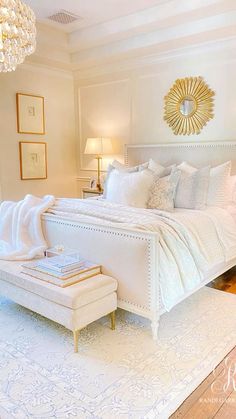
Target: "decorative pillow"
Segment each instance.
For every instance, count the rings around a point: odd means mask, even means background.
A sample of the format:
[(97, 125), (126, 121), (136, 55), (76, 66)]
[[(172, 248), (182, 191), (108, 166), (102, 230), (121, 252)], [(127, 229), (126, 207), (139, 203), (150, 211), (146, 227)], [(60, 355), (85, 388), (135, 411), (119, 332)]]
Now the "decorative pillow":
[(163, 176), (167, 176), (171, 174), (172, 169), (176, 167), (176, 165), (171, 165), (167, 167), (165, 167), (156, 162), (152, 159), (150, 159), (148, 163), (148, 169), (152, 171), (157, 175), (163, 177)]
[(156, 162), (152, 159), (150, 159), (148, 163), (148, 169), (152, 170), (154, 172), (158, 175), (162, 173), (165, 168), (165, 167)]
[(174, 168), (169, 176), (160, 177), (156, 174), (155, 180), (151, 187), (150, 192), (150, 196), (148, 202), (148, 208), (157, 209), (168, 211), (173, 211), (174, 207), (174, 201), (176, 190), (180, 177), (181, 171), (175, 168)]
[(201, 210), (206, 208), (207, 197), (209, 185), (210, 167), (206, 167), (198, 170), (194, 169), (193, 171), (189, 170), (189, 166), (185, 163), (183, 163), (177, 167), (181, 170), (181, 176), (177, 188), (175, 200), (175, 207), (178, 208), (196, 209)]
[(231, 163), (230, 161), (223, 164), (213, 168), (210, 171), (210, 177), (209, 188), (208, 192), (207, 205), (210, 206), (225, 207), (228, 203), (230, 198), (229, 195), (229, 182), (231, 167)]
[(234, 176), (230, 176), (229, 183), (229, 189), (230, 199), (230, 203), (236, 203), (236, 175)]
[(104, 186), (103, 197), (106, 198), (107, 196), (107, 183), (110, 175), (113, 170), (116, 169), (123, 172), (130, 173), (136, 172), (144, 170), (148, 168), (148, 162), (141, 164), (137, 166), (132, 167), (128, 167), (117, 160), (115, 160), (110, 164), (109, 164), (106, 177), (104, 184)]
[(115, 169), (111, 171), (106, 183), (106, 198), (108, 201), (125, 205), (130, 206), (142, 208), (146, 208), (149, 195), (149, 191), (154, 179), (152, 172), (148, 170), (141, 171), (129, 173)]
[(130, 167), (126, 166), (126, 165), (121, 163), (117, 160), (114, 160), (109, 166), (107, 171), (115, 169), (125, 171), (131, 173), (131, 172), (135, 172), (143, 170), (148, 168), (148, 162), (136, 166)]
[[(229, 161), (221, 165), (211, 168), (210, 173), (209, 185), (207, 199), (207, 206), (225, 207), (228, 203), (230, 199), (229, 192), (229, 183), (231, 167), (231, 162)], [(187, 171), (189, 173), (194, 173), (197, 169), (185, 162), (178, 166), (178, 167), (183, 170)]]
[(190, 174), (194, 173), (197, 169), (194, 167), (190, 165), (186, 162), (183, 162), (177, 166), (181, 171), (182, 172), (186, 172), (184, 173)]

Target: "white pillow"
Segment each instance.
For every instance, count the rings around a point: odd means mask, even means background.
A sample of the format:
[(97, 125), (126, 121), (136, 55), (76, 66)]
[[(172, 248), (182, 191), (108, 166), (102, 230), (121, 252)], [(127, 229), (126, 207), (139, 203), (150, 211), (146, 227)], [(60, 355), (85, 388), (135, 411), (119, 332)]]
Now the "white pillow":
[(181, 170), (181, 176), (177, 188), (175, 200), (175, 207), (180, 208), (195, 209), (202, 210), (206, 208), (207, 197), (209, 185), (210, 167), (206, 167), (198, 170), (196, 169), (192, 170), (193, 168), (184, 162), (177, 167)]
[(152, 172), (148, 170), (145, 170), (137, 172), (128, 173), (124, 171), (120, 171), (116, 169), (111, 171), (106, 183), (106, 199), (110, 202), (122, 204), (124, 205), (142, 208), (146, 208), (149, 195), (149, 191), (154, 179)]
[(208, 206), (225, 207), (228, 203), (230, 198), (229, 195), (229, 183), (231, 168), (231, 163), (230, 161), (223, 164), (213, 168), (210, 171), (210, 178), (208, 194), (207, 203)]
[(230, 203), (236, 203), (236, 175), (234, 176), (230, 176), (229, 183), (229, 191), (230, 199)]
[(136, 166), (130, 167), (126, 166), (126, 165), (121, 163), (117, 160), (115, 160), (109, 165), (108, 169), (108, 173), (111, 170), (115, 169), (124, 171), (129, 172), (134, 172), (146, 169), (148, 168), (148, 162)]
[(177, 186), (181, 173), (179, 169), (173, 168), (170, 175), (162, 177), (156, 175), (155, 180), (150, 189), (150, 196), (148, 202), (148, 208), (154, 209), (158, 209), (168, 211), (173, 211), (174, 207), (174, 200)]
[[(231, 162), (229, 161), (221, 165), (211, 168), (210, 172), (210, 176), (208, 192), (207, 199), (207, 206), (225, 207), (229, 201), (229, 183), (231, 167)], [(178, 166), (183, 169), (189, 173), (192, 173), (198, 169), (192, 166), (185, 162)]]
[(148, 163), (148, 169), (152, 171), (157, 175), (161, 177), (170, 175), (172, 170), (172, 169), (176, 167), (176, 165), (171, 165), (167, 167), (165, 167), (161, 165), (152, 159), (150, 159)]
[(107, 183), (110, 175), (113, 170), (116, 169), (123, 172), (130, 173), (131, 173), (147, 169), (148, 165), (148, 162), (141, 164), (137, 166), (132, 167), (128, 167), (117, 160), (115, 160), (110, 164), (109, 164), (106, 177), (104, 184), (103, 198), (106, 198), (107, 194)]
[(177, 166), (181, 171), (182, 172), (184, 172), (190, 174), (194, 173), (197, 169), (194, 167), (190, 165), (186, 162), (183, 162)]
[(152, 159), (150, 159), (148, 163), (148, 169), (153, 171), (154, 172), (158, 175), (162, 173), (165, 168), (165, 167), (156, 162)]

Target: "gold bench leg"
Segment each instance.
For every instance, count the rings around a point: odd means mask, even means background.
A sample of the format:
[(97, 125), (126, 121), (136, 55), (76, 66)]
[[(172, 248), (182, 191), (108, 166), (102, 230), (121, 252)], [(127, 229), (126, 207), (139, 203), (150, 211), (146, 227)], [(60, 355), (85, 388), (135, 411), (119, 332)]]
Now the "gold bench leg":
[(74, 352), (77, 353), (78, 353), (78, 342), (79, 334), (79, 330), (75, 330), (74, 332), (73, 330), (74, 345)]
[(110, 313), (111, 325), (111, 330), (115, 330), (116, 322), (116, 312), (114, 311)]

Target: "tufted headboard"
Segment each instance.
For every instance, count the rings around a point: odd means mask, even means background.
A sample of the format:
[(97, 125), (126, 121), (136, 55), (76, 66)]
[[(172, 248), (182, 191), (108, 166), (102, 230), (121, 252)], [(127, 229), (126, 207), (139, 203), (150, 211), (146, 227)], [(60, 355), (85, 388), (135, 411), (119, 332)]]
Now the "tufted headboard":
[(232, 161), (232, 174), (236, 175), (236, 141), (234, 142), (188, 143), (177, 143), (141, 145), (137, 145), (133, 144), (125, 146), (125, 162), (130, 166), (142, 163), (152, 158), (161, 164), (166, 165), (176, 163), (178, 164), (185, 161), (199, 168), (208, 165), (215, 166), (230, 160)]

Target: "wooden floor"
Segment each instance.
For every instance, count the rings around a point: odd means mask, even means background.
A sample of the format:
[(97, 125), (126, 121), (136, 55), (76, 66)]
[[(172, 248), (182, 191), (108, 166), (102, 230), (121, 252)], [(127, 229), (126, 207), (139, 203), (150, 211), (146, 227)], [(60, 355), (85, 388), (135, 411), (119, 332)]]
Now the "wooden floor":
[[(170, 418), (173, 419), (213, 419), (236, 419), (236, 370), (233, 369), (236, 368), (236, 346), (227, 356), (227, 363), (229, 362), (233, 367), (231, 373), (232, 379), (229, 379), (229, 385), (227, 386), (226, 374), (225, 359), (219, 364), (215, 371), (210, 374), (201, 384), (184, 402)], [(225, 292), (236, 293), (236, 268), (234, 268), (212, 282), (208, 286), (221, 290)], [(226, 386), (224, 390), (223, 389), (224, 384)]]

